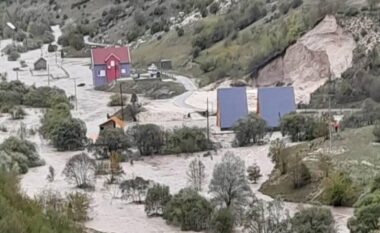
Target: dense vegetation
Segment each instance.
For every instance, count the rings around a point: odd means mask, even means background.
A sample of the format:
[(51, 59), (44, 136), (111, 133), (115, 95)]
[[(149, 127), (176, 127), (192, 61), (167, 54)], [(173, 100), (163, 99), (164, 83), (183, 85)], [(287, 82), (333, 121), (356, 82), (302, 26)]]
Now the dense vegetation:
[(0, 209), (2, 210), (0, 213), (0, 228), (2, 232), (15, 233), (13, 232), (24, 233), (80, 233), (85, 232), (79, 226), (74, 223), (72, 219), (66, 215), (62, 214), (61, 210), (55, 209), (45, 209), (39, 205), (37, 201), (31, 200), (26, 197), (20, 192), (18, 184), (18, 178), (11, 174), (0, 172)]

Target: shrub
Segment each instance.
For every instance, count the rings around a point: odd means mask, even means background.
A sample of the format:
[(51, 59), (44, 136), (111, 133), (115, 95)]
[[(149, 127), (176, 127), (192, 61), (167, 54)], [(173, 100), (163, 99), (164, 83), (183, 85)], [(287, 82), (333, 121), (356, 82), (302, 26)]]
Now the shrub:
[(336, 233), (335, 226), (335, 222), (332, 214), (330, 210), (326, 208), (318, 207), (313, 207), (309, 208), (303, 209), (295, 214), (291, 220), (292, 229), (291, 230), (292, 233)]
[(208, 142), (205, 134), (205, 130), (200, 128), (194, 127), (184, 127), (180, 128), (175, 128), (171, 133), (169, 130), (166, 143), (164, 150), (164, 153), (170, 154), (187, 153), (192, 153), (206, 150), (211, 148), (211, 143)]
[(25, 105), (33, 107), (42, 108), (50, 108), (58, 104), (59, 103), (65, 103), (70, 106), (70, 102), (65, 93), (66, 92), (61, 89), (53, 87), (52, 87), (43, 86), (45, 87), (31, 87), (29, 91), (29, 92), (24, 95), (23, 101)]
[(207, 229), (212, 212), (212, 207), (209, 201), (200, 195), (195, 191), (191, 189), (181, 189), (178, 194), (174, 195), (172, 199), (167, 204), (163, 214), (164, 219), (170, 224), (180, 226), (182, 231), (201, 231)]
[(210, 5), (209, 10), (211, 14), (216, 14), (219, 10), (219, 4), (218, 2), (214, 2)]
[(301, 188), (310, 183), (311, 181), (311, 176), (310, 172), (308, 168), (303, 162), (299, 161), (291, 168), (291, 173), (293, 185), (294, 188)]
[(9, 55), (8, 56), (8, 61), (16, 61), (20, 56), (20, 54), (16, 51), (11, 51)]
[(90, 158), (86, 153), (82, 153), (75, 155), (69, 159), (64, 168), (63, 173), (68, 181), (75, 183), (78, 188), (89, 188), (93, 187), (95, 180), (95, 169), (96, 165), (95, 160)]
[(87, 143), (87, 139), (86, 134), (87, 131), (85, 123), (82, 120), (73, 118), (66, 118), (58, 121), (57, 123), (50, 133), (50, 138), (53, 145), (56, 148), (60, 151), (73, 151), (82, 149)]
[(108, 106), (125, 106), (127, 101), (127, 97), (123, 95), (124, 96), (120, 96), (120, 94), (113, 94), (110, 98), (110, 100), (108, 104)]
[(182, 37), (184, 34), (184, 29), (181, 27), (176, 27), (176, 30), (178, 37)]
[(155, 184), (154, 186), (148, 189), (147, 194), (145, 200), (145, 211), (148, 216), (161, 216), (163, 213), (164, 209), (167, 204), (171, 199), (170, 191), (168, 186), (161, 185), (159, 184)]
[(251, 112), (247, 117), (240, 120), (236, 124), (233, 129), (235, 134), (235, 141), (236, 145), (241, 146), (246, 146), (254, 144), (258, 142), (264, 136), (265, 132), (266, 124), (264, 120), (255, 114)]
[(148, 189), (150, 185), (150, 181), (148, 180), (144, 180), (144, 179), (140, 177), (136, 177), (136, 178), (123, 181), (120, 185), (120, 189), (122, 190), (122, 195), (123, 199), (127, 200), (131, 200), (132, 202), (141, 204), (145, 199)]
[(349, 206), (353, 204), (356, 198), (356, 193), (352, 180), (346, 174), (342, 173), (338, 173), (331, 176), (325, 181), (325, 198), (327, 202), (329, 205), (338, 206)]
[(235, 219), (234, 216), (231, 211), (227, 208), (223, 208), (218, 210), (213, 214), (210, 224), (210, 229), (212, 233), (229, 233), (233, 232), (234, 223)]
[(69, 218), (75, 221), (79, 222), (83, 222), (89, 220), (89, 213), (91, 201), (90, 197), (86, 193), (78, 192), (73, 192), (75, 193), (71, 193), (66, 196), (67, 208), (67, 214)]
[(380, 124), (378, 124), (380, 123), (376, 124), (373, 130), (373, 134), (375, 137), (377, 142), (379, 142), (380, 140)]
[(13, 120), (18, 120), (23, 119), (26, 114), (26, 113), (22, 107), (18, 106), (11, 110), (11, 115)]

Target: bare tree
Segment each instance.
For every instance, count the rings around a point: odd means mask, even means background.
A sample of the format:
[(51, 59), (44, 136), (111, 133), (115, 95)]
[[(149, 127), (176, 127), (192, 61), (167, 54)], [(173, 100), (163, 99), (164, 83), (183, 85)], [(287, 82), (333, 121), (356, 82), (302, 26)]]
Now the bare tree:
[(255, 199), (249, 206), (245, 214), (244, 223), (244, 233), (288, 233), (290, 228), (290, 217), (288, 211), (284, 207), (282, 202), (275, 200), (270, 202), (266, 202), (262, 200)]
[(136, 177), (136, 178), (123, 181), (120, 185), (120, 189), (122, 190), (122, 198), (126, 200), (130, 200), (135, 203), (142, 204), (144, 200), (151, 183), (149, 180), (144, 180), (144, 179), (140, 177)]
[(92, 187), (94, 183), (96, 178), (95, 175), (96, 168), (96, 164), (95, 160), (91, 158), (85, 153), (81, 153), (81, 154), (74, 155), (66, 164), (63, 173), (66, 177), (68, 181), (74, 182), (79, 188), (87, 188)]
[(262, 176), (261, 173), (260, 168), (255, 162), (252, 166), (248, 167), (247, 171), (248, 173), (248, 179), (255, 184), (256, 184), (258, 179)]
[(275, 164), (276, 168), (277, 168), (280, 170), (281, 174), (286, 174), (287, 172), (287, 159), (285, 155), (284, 154), (284, 150), (286, 147), (286, 146), (283, 140), (277, 139), (275, 141), (271, 142), (269, 154), (268, 155), (272, 160)]
[(226, 153), (223, 157), (221, 162), (215, 165), (213, 172), (213, 176), (209, 186), (209, 192), (215, 196), (214, 200), (219, 206), (231, 208), (234, 212), (235, 215), (239, 215), (241, 213), (242, 209), (247, 203), (252, 194), (248, 181), (246, 177), (246, 173), (244, 161), (230, 152), (226, 152)]
[(202, 162), (202, 161), (197, 158), (193, 160), (192, 160), (190, 164), (188, 169), (187, 174), (188, 181), (190, 185), (194, 190), (198, 191), (202, 191), (202, 187), (204, 183), (206, 177), (205, 172), (205, 166)]

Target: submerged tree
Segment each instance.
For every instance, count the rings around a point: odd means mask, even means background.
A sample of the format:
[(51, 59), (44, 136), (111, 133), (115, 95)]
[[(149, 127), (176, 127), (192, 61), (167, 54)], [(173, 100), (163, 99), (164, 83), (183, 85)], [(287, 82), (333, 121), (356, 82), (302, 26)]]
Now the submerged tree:
[(202, 161), (198, 159), (195, 159), (190, 162), (187, 174), (188, 181), (190, 185), (193, 189), (197, 191), (201, 191), (206, 177), (205, 172), (205, 166), (202, 162)]
[(246, 177), (246, 173), (244, 161), (230, 152), (227, 152), (223, 157), (221, 162), (215, 165), (213, 172), (213, 176), (209, 185), (209, 192), (215, 196), (214, 200), (218, 206), (230, 208), (234, 211), (235, 216), (242, 212), (242, 207), (246, 205), (248, 201), (252, 194), (248, 181)]
[(248, 175), (248, 179), (255, 184), (256, 184), (258, 179), (262, 176), (261, 173), (260, 168), (255, 162), (253, 165), (248, 167), (247, 171)]
[(164, 185), (156, 184), (154, 186), (148, 189), (145, 201), (145, 211), (148, 216), (158, 216), (162, 215), (165, 207), (168, 202), (170, 201), (171, 197), (169, 189), (169, 187)]
[(67, 179), (67, 180), (71, 181), (75, 183), (77, 187), (82, 188), (88, 188), (93, 186), (95, 181), (95, 176), (96, 164), (95, 160), (90, 158), (86, 153), (83, 153), (72, 156), (66, 164), (63, 173)]

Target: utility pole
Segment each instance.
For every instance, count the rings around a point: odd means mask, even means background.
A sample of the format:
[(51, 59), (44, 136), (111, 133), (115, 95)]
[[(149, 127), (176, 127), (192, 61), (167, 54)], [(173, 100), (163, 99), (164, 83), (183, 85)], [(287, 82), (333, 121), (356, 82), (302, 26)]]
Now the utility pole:
[(50, 74), (49, 65), (47, 65), (48, 77), (48, 85), (50, 88)]
[(124, 106), (123, 100), (122, 85), (121, 81), (120, 83), (120, 87), (119, 85), (120, 89), (120, 94), (121, 108), (121, 117), (124, 122), (124, 111), (123, 104)]
[(328, 106), (329, 110), (328, 108), (329, 113), (328, 116), (329, 114), (328, 118), (329, 117), (328, 121), (329, 131), (329, 150), (331, 154), (332, 148), (332, 131), (331, 122), (332, 118), (331, 107), (331, 96), (332, 92), (331, 85), (331, 74), (329, 77), (328, 83), (329, 82), (328, 100)]
[(207, 141), (209, 144), (210, 140), (210, 136), (209, 123), (209, 102), (207, 97), (207, 108), (206, 112), (207, 122)]
[(78, 104), (77, 91), (76, 78), (74, 78), (74, 84), (75, 96), (75, 100), (76, 110), (78, 110)]

